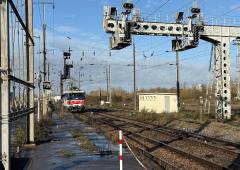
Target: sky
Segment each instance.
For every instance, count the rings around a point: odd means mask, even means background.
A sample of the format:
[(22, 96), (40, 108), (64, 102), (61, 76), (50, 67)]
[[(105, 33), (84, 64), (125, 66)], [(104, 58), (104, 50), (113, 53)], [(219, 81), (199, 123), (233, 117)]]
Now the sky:
[[(111, 66), (111, 73), (112, 87), (117, 88), (122, 88), (132, 92), (133, 86), (132, 46), (119, 51), (112, 51), (109, 57), (109, 39), (110, 35), (104, 32), (102, 24), (103, 18), (103, 9), (104, 5), (108, 5), (117, 7), (120, 13), (123, 0), (55, 0), (54, 8), (51, 4), (46, 5), (47, 38), (48, 60), (51, 70), (51, 79), (55, 92), (59, 92), (59, 71), (63, 69), (63, 58), (62, 53), (70, 46), (72, 50), (71, 62), (73, 60), (74, 67), (71, 73), (74, 85), (78, 86), (79, 73), (80, 71), (81, 89), (88, 91), (100, 88), (106, 89), (106, 68), (109, 63)], [(175, 53), (171, 52), (171, 40), (175, 37), (147, 36), (134, 36), (134, 40), (136, 44), (137, 88), (148, 88), (161, 87), (174, 88), (176, 83), (176, 74), (174, 62), (175, 62)], [(189, 86), (208, 83), (210, 74), (208, 70), (211, 50), (211, 44), (201, 41), (199, 47), (188, 51), (180, 52), (180, 83)], [(167, 0), (133, 0), (136, 5), (135, 7), (140, 9), (143, 18), (147, 16), (147, 20), (168, 21), (173, 21), (176, 12), (181, 11), (185, 12), (185, 17), (189, 15), (189, 10), (193, 2), (192, 0), (170, 0), (164, 6), (160, 8)], [(216, 24), (240, 25), (239, 10), (240, 3), (239, 0), (198, 0), (198, 4), (202, 11), (205, 21)], [(34, 35), (41, 35), (41, 45), (42, 40), (43, 6), (35, 0), (34, 9)], [(232, 80), (236, 80), (236, 46), (231, 45)], [(35, 59), (35, 69), (37, 73), (38, 62)], [(38, 45), (35, 45), (35, 52), (39, 51)], [(49, 0), (46, 2), (53, 2), (53, 0)], [(216, 19), (211, 20), (212, 16)], [(67, 86), (70, 82), (65, 83)]]

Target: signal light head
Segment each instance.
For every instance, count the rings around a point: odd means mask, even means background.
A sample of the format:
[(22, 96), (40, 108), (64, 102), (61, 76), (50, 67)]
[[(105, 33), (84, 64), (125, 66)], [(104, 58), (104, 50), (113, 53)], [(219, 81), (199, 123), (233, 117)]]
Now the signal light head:
[(124, 9), (127, 10), (132, 10), (134, 7), (135, 6), (131, 3), (124, 3), (123, 6)]

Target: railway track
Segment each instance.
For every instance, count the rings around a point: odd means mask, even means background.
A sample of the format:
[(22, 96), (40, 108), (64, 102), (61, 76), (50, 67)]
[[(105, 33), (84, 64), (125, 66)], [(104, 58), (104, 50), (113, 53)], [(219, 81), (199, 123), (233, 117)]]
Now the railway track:
[(188, 132), (180, 130), (154, 124), (141, 122), (131, 119), (123, 117), (118, 116), (118, 117), (115, 116), (110, 114), (100, 113), (101, 114), (105, 116), (103, 117), (108, 117), (116, 120), (120, 120), (126, 122), (127, 122), (136, 126), (147, 129), (151, 131), (162, 133), (172, 137), (181, 139), (189, 141), (194, 142), (211, 147), (214, 149), (220, 149), (232, 154), (232, 153), (239, 154), (240, 152), (240, 151), (238, 148), (240, 145), (239, 143), (235, 143), (230, 141), (223, 140), (207, 136), (200, 135), (196, 133)]
[[(147, 126), (151, 126), (160, 130), (162, 129), (164, 132), (168, 132), (177, 135), (179, 135), (186, 138), (190, 138), (190, 137), (201, 140), (205, 142), (215, 144), (213, 145), (218, 145), (234, 147), (237, 149), (236, 153), (240, 153), (240, 150), (236, 148), (240, 148), (240, 143), (235, 143), (231, 141), (227, 141), (222, 139), (216, 138), (209, 136), (202, 135), (194, 132), (186, 132), (186, 131), (165, 126), (157, 125), (153, 123), (145, 122), (140, 122), (135, 120), (128, 117), (128, 118), (121, 116), (118, 115), (117, 118), (125, 121), (141, 123), (143, 125)], [(108, 114), (104, 114), (104, 112), (110, 111), (106, 109), (93, 109), (91, 111), (103, 114), (106, 116), (116, 116), (109, 113)], [(126, 110), (120, 109), (116, 109), (114, 110), (110, 110), (113, 112), (117, 111), (118, 112), (126, 112)], [(132, 110), (127, 110), (127, 112), (132, 112)]]
[[(239, 155), (237, 151), (228, 149), (223, 146), (233, 144), (226, 141), (213, 141), (213, 138), (208, 138), (207, 141), (201, 136), (185, 132), (184, 133), (170, 129), (159, 126), (153, 124), (149, 124), (121, 117), (103, 113), (98, 113), (91, 116), (86, 114), (85, 115), (89, 119), (93, 120), (98, 123), (107, 125), (116, 129), (122, 129), (127, 137), (127, 139), (133, 142), (133, 146), (138, 148), (138, 150), (142, 148), (142, 152), (144, 152), (150, 157), (156, 161), (164, 165), (175, 165), (174, 163), (158, 156), (153, 156), (158, 154), (154, 150), (164, 150), (169, 156), (169, 153), (177, 155), (177, 159), (192, 165), (195, 168), (189, 168), (192, 169), (196, 169), (196, 167), (203, 169), (240, 169), (240, 166), (238, 156)], [(185, 165), (178, 165), (180, 166), (171, 167), (171, 169), (188, 169)], [(234, 146), (236, 145), (234, 142)]]

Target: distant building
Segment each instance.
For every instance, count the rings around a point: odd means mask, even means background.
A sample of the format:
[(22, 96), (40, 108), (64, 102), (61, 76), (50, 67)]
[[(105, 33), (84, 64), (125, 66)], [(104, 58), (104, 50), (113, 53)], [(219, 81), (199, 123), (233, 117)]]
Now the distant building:
[(196, 87), (197, 90), (201, 92), (203, 91), (203, 85), (202, 84), (198, 84)]
[(139, 96), (139, 111), (141, 111), (145, 110), (149, 112), (162, 113), (169, 113), (178, 112), (177, 101), (177, 95), (174, 93), (140, 93)]
[(57, 102), (61, 100), (61, 96), (52, 96), (52, 100), (55, 102)]

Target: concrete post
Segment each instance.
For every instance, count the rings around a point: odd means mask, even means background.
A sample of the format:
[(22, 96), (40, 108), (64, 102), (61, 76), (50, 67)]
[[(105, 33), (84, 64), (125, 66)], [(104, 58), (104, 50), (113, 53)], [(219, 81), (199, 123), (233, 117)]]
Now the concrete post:
[(181, 105), (180, 102), (180, 82), (179, 78), (180, 80), (179, 76), (180, 78), (179, 69), (179, 51), (176, 50), (176, 82), (177, 96), (177, 101), (178, 113), (180, 110)]
[(133, 75), (134, 87), (133, 91), (134, 89), (134, 111), (138, 110), (137, 109), (137, 96), (136, 92), (137, 94), (136, 85), (136, 55), (135, 42), (133, 42)]
[(2, 67), (1, 76), (1, 100), (0, 98), (1, 106), (1, 114), (2, 118), (1, 125), (1, 140), (2, 162), (5, 168), (5, 170), (9, 170), (10, 168), (10, 138), (9, 119), (10, 103), (9, 99), (10, 86), (10, 82), (8, 78), (9, 70), (9, 29), (8, 31), (9, 23), (8, 3), (7, 0), (2, 0), (1, 3), (1, 29), (0, 27), (1, 35), (0, 33), (1, 41), (1, 69)]
[[(46, 61), (47, 57), (46, 44), (46, 12), (45, 5), (47, 4), (43, 3), (43, 13), (44, 17), (43, 30), (43, 61), (44, 59), (43, 66), (43, 80), (45, 83), (46, 79)], [(47, 96), (48, 98), (47, 94), (47, 90), (45, 89), (43, 89), (43, 101), (42, 99), (43, 103), (42, 101), (43, 105), (43, 116), (47, 116), (48, 111), (48, 107), (47, 103), (48, 105)]]
[(112, 82), (111, 77), (111, 66), (109, 63), (109, 97), (110, 107), (112, 107), (112, 86), (111, 88), (112, 85), (111, 80)]
[[(33, 44), (30, 43), (30, 37), (26, 36), (26, 40), (27, 48), (26, 50), (27, 54), (27, 81), (28, 81), (33, 84), (34, 84), (34, 49)], [(26, 21), (26, 26), (28, 29), (31, 37), (33, 37), (33, 5), (32, 0), (27, 0), (29, 1), (25, 1), (25, 5)], [(27, 122), (29, 127), (28, 134), (28, 138), (27, 142), (30, 143), (34, 143), (34, 115), (35, 111), (29, 115), (28, 116), (28, 122)], [(34, 106), (34, 89), (30, 88), (28, 90), (28, 108), (33, 108)]]
[(43, 106), (43, 117), (46, 117), (48, 112), (47, 103), (48, 100), (46, 99), (48, 98), (47, 94), (47, 90), (45, 89), (43, 89), (43, 100), (42, 98)]

